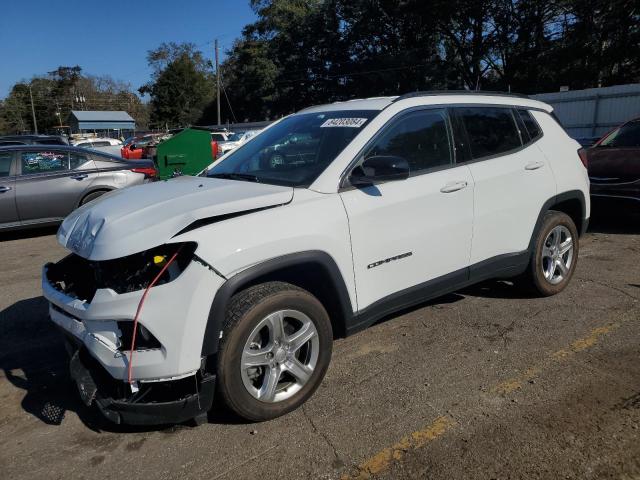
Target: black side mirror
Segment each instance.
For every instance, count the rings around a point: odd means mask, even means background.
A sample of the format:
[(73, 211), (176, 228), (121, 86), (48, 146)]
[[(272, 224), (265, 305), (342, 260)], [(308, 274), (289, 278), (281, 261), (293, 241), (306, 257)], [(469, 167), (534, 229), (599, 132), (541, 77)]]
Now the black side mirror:
[(354, 169), (351, 173), (349, 179), (350, 183), (355, 186), (362, 185), (370, 185), (381, 182), (390, 181), (403, 180), (409, 177), (410, 172), (410, 168), (407, 160), (401, 157), (384, 155), (377, 155), (365, 159), (362, 164)]

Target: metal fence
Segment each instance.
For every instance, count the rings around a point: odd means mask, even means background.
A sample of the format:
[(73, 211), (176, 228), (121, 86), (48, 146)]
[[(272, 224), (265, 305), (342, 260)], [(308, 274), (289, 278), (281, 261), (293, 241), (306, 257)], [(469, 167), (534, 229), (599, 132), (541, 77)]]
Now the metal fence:
[(640, 83), (581, 90), (547, 93), (530, 96), (553, 106), (555, 113), (568, 133), (574, 138), (599, 137), (618, 125), (633, 118), (640, 117)]

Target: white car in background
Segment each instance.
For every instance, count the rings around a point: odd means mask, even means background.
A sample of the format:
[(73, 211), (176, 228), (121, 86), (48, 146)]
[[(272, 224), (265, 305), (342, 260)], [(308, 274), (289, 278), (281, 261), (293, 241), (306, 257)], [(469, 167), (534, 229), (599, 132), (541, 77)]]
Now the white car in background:
[(250, 131), (233, 133), (228, 137), (227, 141), (221, 142), (218, 143), (219, 155), (223, 155), (247, 142), (250, 139), (257, 135), (262, 130), (248, 130)]
[(118, 156), (120, 156), (120, 150), (123, 144), (121, 140), (105, 137), (89, 137), (73, 140), (71, 141), (71, 145), (79, 147), (92, 149)]
[(56, 236), (71, 255), (43, 269), (42, 285), (52, 320), (76, 348), (70, 368), (86, 404), (96, 403), (107, 418), (118, 423), (164, 423), (206, 419), (216, 393), (237, 414), (252, 421), (268, 420), (296, 409), (319, 387), (329, 365), (334, 337), (354, 333), (391, 314), (486, 279), (518, 277), (539, 296), (557, 295), (569, 284), (577, 264), (580, 234), (586, 230), (590, 214), (588, 174), (577, 152), (580, 147), (553, 118), (551, 106), (525, 97), (477, 92), (426, 92), (394, 97), (353, 100), (308, 108), (274, 123), (247, 144), (217, 161), (201, 176), (176, 178), (112, 192), (70, 214)]

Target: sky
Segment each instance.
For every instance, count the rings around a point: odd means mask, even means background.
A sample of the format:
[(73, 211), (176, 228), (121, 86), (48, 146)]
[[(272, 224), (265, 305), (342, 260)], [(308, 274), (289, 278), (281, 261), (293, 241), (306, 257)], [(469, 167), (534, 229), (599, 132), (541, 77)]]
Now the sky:
[(29, 79), (35, 75), (44, 75), (60, 66), (81, 66), (84, 74), (107, 75), (129, 83), (134, 91), (148, 81), (150, 71), (146, 63), (146, 52), (164, 42), (193, 42), (206, 54), (213, 56), (213, 39), (218, 38), (222, 55), (241, 34), (243, 26), (255, 20), (255, 15), (249, 5), (249, 0), (137, 0), (123, 1), (67, 0), (63, 1), (39, 0), (7, 0), (2, 7), (0, 17), (0, 98), (6, 97), (15, 82)]

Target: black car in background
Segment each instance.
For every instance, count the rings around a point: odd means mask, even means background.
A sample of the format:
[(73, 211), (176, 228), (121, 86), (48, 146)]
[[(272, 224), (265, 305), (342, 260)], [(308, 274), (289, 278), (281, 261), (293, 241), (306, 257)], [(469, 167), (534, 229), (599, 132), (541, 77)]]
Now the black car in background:
[(66, 137), (55, 135), (8, 135), (6, 136), (0, 136), (0, 146), (25, 145), (69, 145)]

